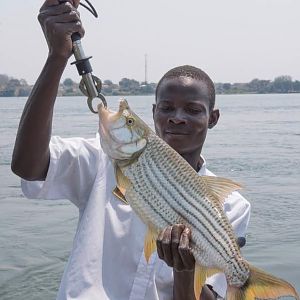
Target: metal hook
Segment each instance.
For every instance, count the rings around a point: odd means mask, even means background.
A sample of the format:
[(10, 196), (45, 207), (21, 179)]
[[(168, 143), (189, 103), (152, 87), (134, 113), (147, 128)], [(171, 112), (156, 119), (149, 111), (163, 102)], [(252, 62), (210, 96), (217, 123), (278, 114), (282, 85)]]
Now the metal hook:
[[(72, 64), (76, 65), (79, 75), (82, 76), (82, 79), (79, 86), (84, 95), (88, 97), (87, 101), (89, 109), (94, 113), (98, 113), (92, 108), (92, 101), (94, 98), (98, 98), (102, 101), (104, 106), (107, 107), (107, 103), (105, 97), (101, 94), (102, 84), (101, 80), (97, 77), (92, 74), (92, 68), (89, 60), (91, 57), (86, 56), (82, 47), (81, 41), (81, 37), (79, 33), (73, 33), (71, 37), (73, 44), (73, 53), (76, 60)], [(86, 6), (85, 4), (81, 3), (79, 4), (88, 9), (95, 17), (99, 17), (95, 9), (91, 3), (87, 0), (85, 0), (90, 7)]]
[(85, 0), (89, 6), (86, 5), (80, 2), (79, 5), (83, 6), (85, 8), (90, 12), (97, 18), (98, 18), (98, 14), (96, 10), (93, 6), (90, 1), (86, 0)]

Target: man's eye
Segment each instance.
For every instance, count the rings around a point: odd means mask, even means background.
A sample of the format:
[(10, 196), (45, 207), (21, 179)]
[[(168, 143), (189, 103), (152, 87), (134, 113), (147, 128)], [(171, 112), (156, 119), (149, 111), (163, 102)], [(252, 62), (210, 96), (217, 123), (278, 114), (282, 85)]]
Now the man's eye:
[(202, 109), (198, 108), (195, 108), (190, 107), (186, 108), (186, 111), (189, 113), (194, 114), (198, 114), (202, 112)]

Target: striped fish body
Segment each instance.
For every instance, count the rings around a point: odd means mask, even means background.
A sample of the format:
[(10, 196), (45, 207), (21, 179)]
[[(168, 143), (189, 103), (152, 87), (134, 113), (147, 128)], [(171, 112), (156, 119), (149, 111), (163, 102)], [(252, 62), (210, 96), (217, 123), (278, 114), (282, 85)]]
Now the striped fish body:
[(222, 270), (226, 275), (229, 284), (239, 287), (245, 283), (249, 275), (249, 267), (242, 259), (230, 224), (220, 205), (211, 201), (205, 186), (205, 182), (179, 154), (153, 133), (148, 136), (148, 143), (146, 148), (134, 163), (121, 169), (124, 174), (131, 182), (130, 188), (126, 190), (126, 199), (133, 209), (148, 226), (158, 232), (169, 225), (178, 224), (184, 224), (190, 228), (192, 233), (191, 249), (197, 264), (209, 268)]
[(184, 224), (191, 229), (191, 249), (196, 261), (194, 285), (196, 299), (198, 298), (207, 276), (220, 271), (225, 273), (228, 285), (227, 300), (252, 300), (256, 298), (265, 299), (276, 299), (281, 296), (292, 296), (299, 300), (297, 292), (289, 283), (264, 272), (252, 266), (242, 258), (231, 226), (223, 210), (223, 201), (233, 191), (241, 186), (227, 179), (217, 177), (199, 176), (189, 164), (175, 151), (156, 135), (130, 108), (126, 100), (120, 100), (119, 112), (112, 112), (100, 104), (98, 107), (100, 140), (103, 150), (115, 164), (116, 172), (117, 187), (115, 195), (127, 201), (140, 218), (148, 225), (149, 229), (145, 241), (152, 241), (145, 243), (145, 253), (146, 259), (155, 249), (155, 237), (157, 233), (169, 225)]

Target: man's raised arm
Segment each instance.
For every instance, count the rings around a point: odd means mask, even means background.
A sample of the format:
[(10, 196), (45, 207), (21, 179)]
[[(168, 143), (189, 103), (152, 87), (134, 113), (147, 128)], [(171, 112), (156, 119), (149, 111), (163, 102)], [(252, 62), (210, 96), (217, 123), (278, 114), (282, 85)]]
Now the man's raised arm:
[(42, 28), (49, 47), (48, 57), (44, 67), (38, 79), (35, 84), (24, 108), (19, 125), (13, 154), (11, 167), (13, 172), (19, 176), (27, 180), (45, 180), (47, 173), (50, 159), (49, 144), (51, 135), (53, 111), (55, 101), (60, 80), (68, 60), (72, 53), (72, 47), (71, 34), (78, 31), (82, 37), (84, 34), (84, 30), (81, 24), (79, 14), (76, 9), (79, 4), (79, 0), (70, 0), (62, 4), (57, 0), (46, 0), (40, 10), (38, 18)]

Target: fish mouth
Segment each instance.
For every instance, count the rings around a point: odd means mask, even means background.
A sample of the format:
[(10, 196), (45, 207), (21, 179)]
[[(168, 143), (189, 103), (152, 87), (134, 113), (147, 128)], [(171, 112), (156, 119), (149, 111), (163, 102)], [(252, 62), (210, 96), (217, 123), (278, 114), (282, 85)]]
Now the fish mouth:
[(113, 111), (107, 108), (101, 103), (97, 106), (99, 118), (102, 124), (106, 124), (111, 122), (119, 118), (122, 113), (119, 108), (119, 111)]
[(108, 119), (109, 115), (110, 115), (116, 112), (114, 112), (105, 107), (102, 103), (98, 104), (97, 109), (100, 120), (103, 122), (103, 121)]
[(117, 119), (123, 112), (125, 110), (129, 108), (128, 103), (126, 100), (127, 99), (121, 99), (119, 103), (119, 109), (117, 112), (109, 109), (104, 106), (103, 103), (98, 104), (97, 108), (99, 117), (101, 121), (105, 121)]

